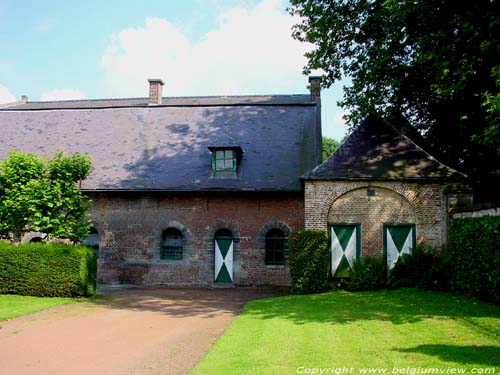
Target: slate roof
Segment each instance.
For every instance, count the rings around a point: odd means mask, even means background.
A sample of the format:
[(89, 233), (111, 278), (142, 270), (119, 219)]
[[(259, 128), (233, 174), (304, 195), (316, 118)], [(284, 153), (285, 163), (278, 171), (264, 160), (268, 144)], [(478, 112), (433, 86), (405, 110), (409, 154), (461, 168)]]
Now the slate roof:
[[(0, 109), (0, 159), (5, 159), (9, 150), (14, 149), (52, 156), (57, 148), (69, 152), (88, 152), (93, 160), (94, 170), (83, 184), (84, 190), (209, 190), (298, 191), (302, 190), (300, 177), (319, 163), (321, 151), (318, 106), (310, 102), (309, 95), (276, 96), (163, 98), (164, 105), (147, 106), (147, 98), (137, 99), (86, 100), (51, 102), (31, 102)], [(210, 152), (208, 147), (229, 146), (241, 146), (243, 154), (237, 178), (212, 177)]]
[(340, 180), (347, 179), (352, 180), (356, 179), (383, 180), (425, 180), (460, 179), (466, 177), (463, 174), (441, 163), (388, 123), (374, 116), (368, 116), (353, 132), (339, 148), (336, 152), (331, 155), (328, 159), (304, 176), (304, 179)]
[[(257, 95), (253, 96), (217, 96), (195, 97), (178, 97), (162, 98), (162, 105), (167, 106), (214, 106), (226, 105), (230, 106), (235, 105), (260, 105), (264, 106), (271, 105), (310, 105), (310, 95)], [(0, 106), (0, 109), (21, 110), (61, 109), (104, 108), (135, 107), (143, 107), (148, 106), (148, 98), (119, 98), (117, 99), (101, 99), (79, 100), (51, 101), (35, 101), (23, 103), (22, 102), (12, 103), (15, 105), (10, 105)]]

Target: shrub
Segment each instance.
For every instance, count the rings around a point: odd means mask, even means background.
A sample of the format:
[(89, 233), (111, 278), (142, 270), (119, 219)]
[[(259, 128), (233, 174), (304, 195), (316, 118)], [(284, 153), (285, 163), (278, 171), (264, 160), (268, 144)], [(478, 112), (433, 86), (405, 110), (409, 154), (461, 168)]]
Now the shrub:
[(329, 289), (328, 281), (329, 263), (330, 257), (328, 247), (328, 241), (326, 231), (315, 231), (305, 230), (291, 233), (289, 237), (289, 264), (292, 288), (292, 292), (302, 294), (323, 292)]
[(0, 243), (0, 294), (13, 294), (49, 297), (71, 297), (88, 296), (95, 293), (96, 268), (96, 258), (92, 249), (84, 246), (72, 246), (61, 244), (53, 244), (35, 243), (16, 246), (5, 243)]
[[(437, 251), (432, 248), (426, 248), (418, 245), (411, 253), (401, 255), (394, 267), (390, 272), (389, 277), (389, 288), (408, 287), (416, 287), (423, 283), (424, 278), (432, 278), (431, 269), (434, 270), (439, 261), (439, 256)], [(426, 286), (430, 282), (425, 281)]]
[(452, 260), (451, 288), (458, 292), (496, 303), (500, 303), (500, 217), (487, 216), (480, 218), (474, 218), (456, 219), (452, 221), (450, 229), (450, 238), (449, 249)]
[(356, 260), (353, 266), (352, 272), (350, 276), (350, 281), (347, 287), (348, 290), (353, 291), (378, 290), (387, 287), (387, 265), (385, 260), (381, 257), (374, 257), (366, 256)]

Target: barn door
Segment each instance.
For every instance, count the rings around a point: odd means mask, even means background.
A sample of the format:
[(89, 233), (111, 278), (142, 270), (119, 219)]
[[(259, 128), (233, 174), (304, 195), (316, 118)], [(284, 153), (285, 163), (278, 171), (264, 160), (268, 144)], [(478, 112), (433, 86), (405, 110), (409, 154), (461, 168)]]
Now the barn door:
[(215, 257), (214, 283), (233, 283), (233, 240), (231, 232), (227, 230), (219, 230), (215, 236)]
[(357, 258), (361, 256), (361, 249), (360, 236), (361, 224), (332, 223), (330, 227), (331, 267), (331, 272), (333, 277), (348, 277)]
[(414, 247), (416, 242), (415, 224), (384, 224), (384, 253), (387, 260), (387, 265), (389, 269), (393, 268), (402, 254), (409, 254)]

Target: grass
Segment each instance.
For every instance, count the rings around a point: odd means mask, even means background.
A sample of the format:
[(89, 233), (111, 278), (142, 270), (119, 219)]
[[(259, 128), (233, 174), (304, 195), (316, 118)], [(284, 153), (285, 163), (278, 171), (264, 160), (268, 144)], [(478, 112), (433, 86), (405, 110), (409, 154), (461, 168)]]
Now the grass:
[(251, 302), (193, 371), (192, 374), (277, 374), (318, 373), (323, 368), (325, 374), (351, 373), (356, 374), (363, 373), (363, 368), (379, 368), (379, 373), (402, 374), (405, 369), (410, 368), (406, 374), (415, 375), (418, 368), (463, 368), (469, 370), (496, 367), (495, 374), (500, 370), (500, 307), (486, 304), (449, 294), (419, 291), (411, 288), (392, 291), (366, 292), (352, 293), (341, 291), (317, 295), (291, 296), (261, 300)]
[(0, 295), (0, 321), (33, 313), (54, 306), (76, 302), (78, 300), (70, 298), (59, 298), (37, 297), (13, 295)]

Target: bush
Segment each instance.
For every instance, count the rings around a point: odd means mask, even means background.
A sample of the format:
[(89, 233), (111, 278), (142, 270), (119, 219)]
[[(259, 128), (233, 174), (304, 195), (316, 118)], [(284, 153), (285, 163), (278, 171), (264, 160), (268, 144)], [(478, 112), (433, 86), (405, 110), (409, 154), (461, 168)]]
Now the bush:
[(456, 219), (452, 221), (450, 229), (450, 238), (449, 249), (452, 260), (452, 273), (450, 283), (452, 289), (458, 292), (496, 303), (500, 303), (500, 217), (487, 216), (480, 218), (474, 218)]
[(326, 231), (315, 231), (305, 230), (291, 233), (289, 237), (289, 264), (292, 288), (292, 292), (302, 294), (323, 292), (329, 289), (328, 279), (330, 254), (329, 256), (328, 241)]
[(350, 281), (347, 287), (348, 290), (353, 291), (380, 290), (387, 287), (387, 273), (388, 273), (386, 261), (381, 257), (372, 257), (367, 256), (357, 259), (353, 266), (352, 272), (350, 276)]
[(432, 248), (426, 248), (418, 245), (410, 254), (403, 254), (390, 272), (389, 279), (389, 288), (408, 287), (416, 287), (422, 285), (432, 283), (430, 280), (437, 269), (436, 267), (439, 263), (439, 253)]
[(14, 294), (47, 297), (70, 297), (89, 296), (95, 293), (96, 267), (96, 258), (92, 249), (84, 246), (72, 246), (60, 244), (51, 244), (35, 243), (16, 246), (5, 243), (0, 243), (0, 294)]

